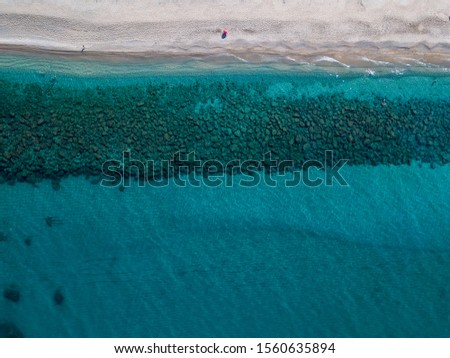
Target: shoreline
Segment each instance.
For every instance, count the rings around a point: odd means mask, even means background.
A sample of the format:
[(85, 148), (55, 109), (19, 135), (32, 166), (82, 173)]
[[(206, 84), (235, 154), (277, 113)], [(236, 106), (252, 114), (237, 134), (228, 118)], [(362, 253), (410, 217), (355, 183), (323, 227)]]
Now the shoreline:
[(95, 62), (109, 64), (144, 64), (148, 65), (169, 63), (182, 65), (189, 61), (214, 66), (242, 64), (250, 66), (265, 65), (282, 66), (286, 69), (313, 66), (318, 69), (332, 68), (338, 70), (375, 70), (383, 72), (383, 69), (415, 70), (419, 72), (423, 70), (437, 70), (444, 73), (450, 72), (450, 45), (443, 44), (434, 46), (440, 51), (424, 50), (424, 44), (419, 44), (414, 47), (401, 47), (390, 44), (391, 47), (378, 47), (374, 44), (365, 44), (358, 47), (345, 44), (327, 48), (318, 49), (306, 48), (296, 51), (291, 50), (284, 52), (267, 49), (214, 51), (199, 51), (195, 52), (181, 51), (166, 52), (162, 51), (88, 51), (84, 52), (59, 48), (53, 48), (23, 45), (10, 45), (0, 44), (0, 56), (14, 56), (54, 60), (89, 62)]

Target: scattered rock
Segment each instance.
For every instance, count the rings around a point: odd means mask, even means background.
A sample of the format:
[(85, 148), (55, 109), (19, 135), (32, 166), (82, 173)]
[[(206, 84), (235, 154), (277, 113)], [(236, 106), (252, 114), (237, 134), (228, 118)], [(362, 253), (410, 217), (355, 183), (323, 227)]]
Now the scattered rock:
[(7, 322), (5, 323), (0, 324), (0, 338), (24, 338), (24, 335), (13, 322)]
[(49, 216), (45, 218), (45, 221), (48, 227), (54, 227), (52, 226), (57, 225), (62, 224), (62, 220), (59, 219), (54, 217)]
[(100, 175), (98, 176), (93, 177), (90, 181), (91, 184), (96, 185), (100, 184), (101, 180), (102, 182), (102, 178)]
[(60, 290), (58, 289), (54, 292), (53, 299), (56, 305), (62, 305), (64, 301), (64, 297)]
[[(70, 174), (99, 176), (104, 161), (128, 148), (133, 154), (133, 159), (143, 161), (151, 160), (160, 161), (171, 156), (181, 148), (194, 148), (203, 160), (212, 158), (226, 162), (232, 157), (241, 160), (259, 158), (262, 150), (277, 152), (280, 160), (297, 160), (299, 165), (321, 152), (333, 148), (339, 151), (339, 155), (351, 159), (351, 164), (407, 164), (414, 160), (439, 165), (449, 163), (450, 121), (448, 114), (449, 100), (421, 98), (410, 100), (399, 99), (395, 101), (375, 97), (371, 100), (347, 99), (344, 94), (322, 95), (317, 97), (275, 98), (268, 95), (269, 84), (263, 82), (244, 85), (230, 80), (203, 84), (198, 82), (191, 85), (182, 85), (166, 83), (94, 89), (80, 89), (74, 97), (73, 89), (58, 88), (58, 95), (45, 101), (41, 100), (46, 88), (39, 85), (0, 83), (3, 93), (16, 93), (15, 103), (4, 107), (3, 121), (0, 125), (0, 146), (5, 149), (0, 154), (0, 182), (14, 185), (17, 181), (36, 183), (44, 178), (51, 179), (53, 190), (60, 190), (60, 179)], [(52, 227), (56, 221), (46, 220), (47, 226)], [(170, 176), (170, 172), (165, 171), (161, 175)], [(142, 100), (144, 90), (147, 96)]]
[(19, 289), (16, 286), (12, 285), (4, 289), (3, 294), (4, 298), (10, 301), (17, 303), (20, 301), (20, 297), (21, 297)]
[(60, 180), (52, 180), (51, 182), (52, 188), (53, 190), (58, 191), (59, 191), (61, 187), (60, 184)]

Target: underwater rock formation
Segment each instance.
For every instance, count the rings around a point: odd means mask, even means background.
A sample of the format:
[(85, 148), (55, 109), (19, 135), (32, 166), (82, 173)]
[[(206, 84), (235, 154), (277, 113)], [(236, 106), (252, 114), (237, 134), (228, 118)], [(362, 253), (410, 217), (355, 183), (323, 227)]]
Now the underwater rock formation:
[[(375, 97), (371, 99), (350, 99), (338, 93), (313, 97), (271, 97), (268, 93), (269, 85), (262, 81), (249, 84), (227, 81), (222, 82), (182, 84), (154, 83), (147, 85), (74, 89), (55, 86), (50, 92), (37, 83), (20, 84), (0, 80), (0, 144), (3, 149), (0, 156), (0, 177), (3, 182), (23, 181), (36, 183), (45, 178), (52, 180), (52, 187), (58, 191), (60, 178), (70, 175), (84, 175), (100, 176), (103, 162), (112, 159), (121, 159), (123, 151), (130, 151), (134, 160), (159, 162), (172, 159), (176, 151), (187, 154), (195, 151), (197, 159), (204, 161), (212, 159), (227, 163), (233, 160), (261, 160), (264, 153), (271, 152), (273, 160), (292, 160), (299, 166), (308, 160), (322, 158), (325, 150), (333, 150), (336, 159), (349, 159), (348, 165), (408, 164), (417, 161), (438, 165), (450, 162), (450, 98), (387, 99)], [(172, 176), (173, 172), (155, 166), (155, 177)]]
[(17, 303), (20, 301), (20, 297), (21, 297), (20, 291), (15, 285), (11, 285), (11, 286), (6, 287), (3, 292), (3, 294), (4, 298), (10, 301)]
[(0, 323), (0, 338), (24, 338), (24, 335), (13, 322), (7, 322), (5, 323)]
[(58, 218), (50, 216), (49, 216), (45, 218), (45, 221), (48, 227), (54, 227), (52, 226), (57, 225), (62, 224), (62, 220), (61, 220)]
[(58, 289), (54, 292), (53, 299), (56, 305), (62, 305), (64, 301), (64, 297), (61, 291), (61, 290)]

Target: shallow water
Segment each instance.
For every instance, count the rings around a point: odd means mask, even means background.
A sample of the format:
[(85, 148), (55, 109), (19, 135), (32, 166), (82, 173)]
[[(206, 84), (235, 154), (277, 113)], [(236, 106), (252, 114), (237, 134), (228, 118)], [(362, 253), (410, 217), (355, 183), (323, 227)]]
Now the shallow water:
[[(0, 298), (0, 323), (12, 322), (28, 337), (424, 337), (448, 337), (450, 324), (450, 228), (449, 164), (419, 160), (407, 165), (346, 165), (341, 172), (348, 185), (308, 187), (302, 184), (289, 188), (283, 186), (282, 176), (276, 176), (278, 186), (271, 187), (261, 182), (253, 188), (239, 187), (178, 186), (172, 180), (168, 186), (139, 188), (135, 182), (123, 191), (100, 186), (96, 180), (64, 175), (53, 188), (50, 180), (0, 185), (0, 289), (13, 285), (20, 291), (20, 302)], [(450, 78), (441, 73), (376, 76), (325, 72), (296, 75), (291, 72), (264, 71), (247, 74), (241, 70), (237, 73), (215, 71), (182, 73), (172, 76), (168, 72), (138, 75), (134, 72), (107, 75), (104, 67), (93, 69), (87, 63), (83, 73), (69, 74), (70, 65), (66, 61), (62, 72), (51, 62), (40, 61), (53, 71), (40, 72), (29, 58), (26, 70), (15, 62), (15, 69), (1, 68), (1, 79), (10, 83), (48, 85), (56, 76), (54, 87), (68, 94), (99, 87), (112, 94), (134, 86), (138, 92), (152, 83), (167, 83), (174, 87), (197, 81), (204, 87), (227, 81), (248, 86), (249, 91), (264, 84), (264, 95), (281, 101), (296, 98), (341, 95), (348, 101), (386, 99), (391, 104), (425, 101), (448, 109)], [(0, 114), (3, 122), (13, 129), (9, 108), (3, 107)], [(2, 98), (3, 103), (29, 104), (20, 92), (16, 98)], [(61, 305), (55, 304), (54, 295), (58, 289), (65, 297)], [(449, 154), (444, 142), (440, 142), (441, 158)], [(449, 116), (441, 115), (444, 131)], [(12, 133), (2, 130), (3, 141)], [(49, 96), (50, 106), (59, 103)], [(446, 138), (443, 130), (438, 139)]]

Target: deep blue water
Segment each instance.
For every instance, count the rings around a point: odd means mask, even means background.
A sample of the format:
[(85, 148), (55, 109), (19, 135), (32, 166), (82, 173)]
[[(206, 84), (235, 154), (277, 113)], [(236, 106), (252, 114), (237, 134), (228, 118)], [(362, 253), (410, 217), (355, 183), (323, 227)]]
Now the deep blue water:
[[(47, 179), (34, 183), (0, 184), (0, 290), (11, 289), (21, 294), (17, 302), (2, 296), (0, 300), (0, 323), (14, 323), (26, 337), (448, 337), (450, 333), (450, 215), (450, 168), (445, 143), (439, 143), (441, 163), (413, 161), (409, 164), (347, 165), (341, 171), (348, 185), (283, 187), (281, 175), (276, 177), (279, 186), (270, 187), (262, 183), (254, 187), (179, 187), (173, 182), (163, 188), (132, 186), (123, 190), (101, 187), (98, 182), (82, 177), (64, 176), (57, 188)], [(198, 81), (203, 84), (232, 81), (247, 84), (250, 91), (262, 81), (267, 85), (265, 95), (280, 98), (328, 96), (337, 93), (350, 100), (384, 98), (394, 107), (398, 101), (428, 101), (445, 107), (449, 102), (450, 77), (439, 73), (371, 76), (365, 74), (319, 73), (296, 74), (265, 71), (239, 74), (219, 71), (135, 75), (123, 73), (95, 75), (99, 67), (87, 67), (89, 74), (70, 74), (70, 64), (56, 66), (54, 62), (42, 62), (50, 70), (42, 72), (31, 60), (27, 67), (14, 62), (16, 69), (1, 68), (0, 79), (19, 86), (28, 83), (74, 91), (97, 87), (113, 89), (167, 82), (174, 86)], [(15, 135), (9, 109), (1, 108), (3, 124), (8, 123), (8, 134), (2, 126), (2, 156), (6, 152), (7, 137)], [(15, 103), (26, 104), (19, 93)], [(65, 298), (58, 304), (55, 292)], [(30, 107), (31, 117), (40, 115)], [(3, 98), (5, 106), (14, 100)], [(49, 105), (57, 106), (50, 96)], [(46, 164), (56, 159), (48, 156)]]

